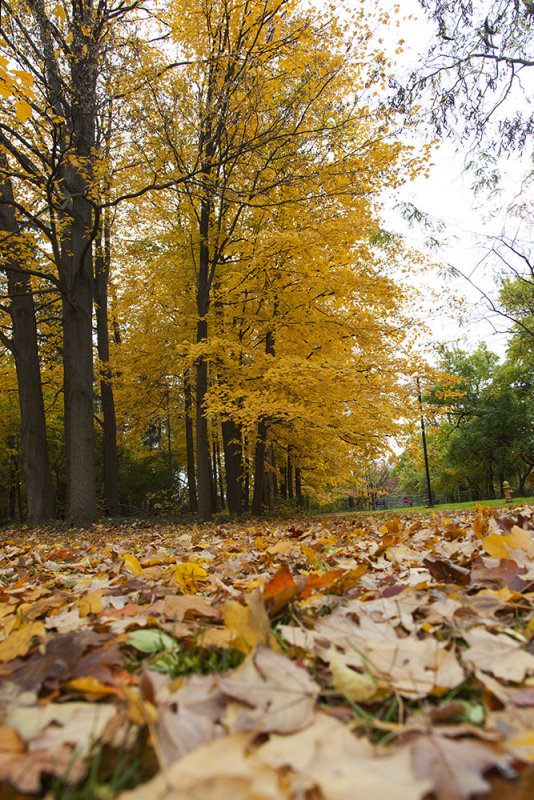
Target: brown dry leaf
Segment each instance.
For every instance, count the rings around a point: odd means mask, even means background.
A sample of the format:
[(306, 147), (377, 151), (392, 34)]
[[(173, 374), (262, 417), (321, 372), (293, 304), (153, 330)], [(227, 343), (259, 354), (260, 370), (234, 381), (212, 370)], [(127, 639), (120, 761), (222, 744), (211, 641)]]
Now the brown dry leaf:
[(88, 616), (82, 619), (80, 615), (78, 606), (73, 608), (62, 608), (59, 612), (48, 617), (45, 621), (45, 627), (50, 630), (54, 629), (60, 634), (66, 634), (89, 628), (91, 624), (91, 620)]
[(291, 735), (272, 734), (267, 742), (259, 747), (257, 752), (261, 760), (276, 768), (290, 767), (294, 770), (306, 774), (310, 766), (315, 760), (318, 750), (325, 747), (334, 752), (342, 752), (349, 758), (371, 758), (375, 753), (373, 746), (364, 738), (357, 738), (343, 723), (323, 712), (318, 711), (312, 724), (301, 730)]
[(424, 558), (422, 562), (427, 568), (434, 579), (435, 580), (442, 583), (455, 583), (463, 585), (467, 585), (470, 580), (470, 571), (464, 567), (457, 565), (443, 559), (436, 559)]
[(392, 642), (370, 642), (363, 646), (361, 653), (347, 651), (343, 658), (345, 664), (366, 669), (378, 678), (386, 681), (403, 696), (411, 698), (421, 698), (432, 693), (454, 688), (463, 682), (465, 676), (454, 652), (432, 638), (420, 640), (413, 638), (407, 638)]
[(490, 789), (490, 785), (482, 775), (490, 769), (498, 766), (509, 767), (509, 758), (483, 743), (468, 739), (454, 740), (432, 733), (416, 737), (412, 742), (411, 748), (415, 773), (419, 778), (430, 781), (437, 800), (467, 800), (478, 793), (484, 793)]
[(202, 745), (209, 744), (215, 737), (218, 731), (223, 732), (222, 727), (216, 725), (206, 716), (194, 712), (186, 708), (179, 707), (175, 712), (168, 707), (158, 708), (156, 721), (151, 725), (151, 733), (160, 765), (164, 769)]
[(227, 676), (219, 676), (218, 683), (220, 691), (243, 704), (243, 709), (232, 722), (231, 731), (236, 732), (245, 731), (291, 733), (309, 725), (313, 721), (315, 705), (320, 689), (305, 670), (284, 656), (260, 645), (255, 652), (250, 654), (239, 668)]
[(258, 749), (259, 758), (276, 768), (290, 768), (318, 786), (325, 800), (355, 800), (360, 797), (366, 800), (382, 800), (391, 796), (398, 800), (422, 800), (430, 789), (430, 782), (415, 777), (409, 753), (405, 749), (388, 756), (377, 756), (373, 748), (366, 740), (358, 739), (340, 722), (319, 711), (314, 723), (304, 730), (291, 736), (271, 736), (269, 741)]
[(510, 753), (516, 758), (526, 762), (534, 762), (534, 707), (521, 707), (507, 706), (503, 710), (489, 712), (487, 716), (487, 726), (499, 732), (503, 740), (502, 745), (506, 751)]
[(396, 800), (422, 800), (429, 794), (430, 782), (426, 779), (415, 775), (409, 754), (404, 749), (382, 757), (356, 759), (336, 751), (330, 751), (327, 746), (318, 753), (307, 773), (319, 786), (325, 800), (353, 800), (360, 797), (366, 800), (381, 800), (392, 797)]
[(185, 616), (190, 616), (195, 614), (216, 619), (221, 618), (221, 612), (217, 609), (213, 607), (208, 599), (200, 595), (166, 595), (164, 599), (163, 613), (168, 617), (175, 619), (181, 622)]
[(267, 548), (266, 552), (273, 556), (276, 555), (287, 555), (298, 554), (300, 551), (300, 545), (291, 541), (281, 541)]
[[(71, 747), (65, 746), (52, 755), (45, 748), (33, 750), (20, 756), (0, 753), (0, 784), (7, 781), (19, 792), (25, 796), (40, 794), (42, 787), (42, 774), (61, 776), (68, 775), (69, 781), (74, 783), (84, 779), (87, 770), (84, 763), (81, 759), (73, 757), (73, 751)], [(12, 795), (8, 793), (7, 797), (11, 799)]]
[(50, 746), (52, 741), (56, 744), (68, 743), (76, 746), (81, 753), (88, 753), (93, 741), (106, 726), (109, 721), (118, 712), (113, 704), (81, 702), (71, 702), (60, 704), (50, 704), (46, 706), (31, 706), (10, 710), (7, 715), (7, 724), (16, 731), (25, 742), (31, 742), (31, 750), (46, 745)]
[(494, 634), (480, 627), (476, 627), (463, 635), (469, 646), (467, 651), (462, 652), (462, 660), (467, 665), (490, 673), (496, 677), (505, 680), (518, 683), (525, 679), (526, 674), (534, 674), (534, 656), (522, 649), (522, 645), (505, 634)]
[(274, 769), (263, 763), (253, 754), (247, 755), (247, 746), (249, 738), (246, 734), (237, 734), (213, 740), (209, 745), (201, 746), (147, 783), (134, 790), (119, 794), (117, 800), (200, 800), (291, 800), (281, 776)]

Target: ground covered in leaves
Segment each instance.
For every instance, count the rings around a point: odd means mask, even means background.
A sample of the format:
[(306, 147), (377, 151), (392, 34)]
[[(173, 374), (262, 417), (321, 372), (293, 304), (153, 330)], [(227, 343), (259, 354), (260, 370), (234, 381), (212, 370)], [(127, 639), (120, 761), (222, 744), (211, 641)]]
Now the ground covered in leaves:
[(525, 800), (534, 793), (534, 507), (484, 508), (458, 514), (390, 517), (360, 516), (188, 526), (148, 523), (100, 524), (85, 532), (57, 528), (12, 528), (0, 533), (0, 797), (107, 798), (165, 800), (381, 800), (457, 800), (476, 797)]

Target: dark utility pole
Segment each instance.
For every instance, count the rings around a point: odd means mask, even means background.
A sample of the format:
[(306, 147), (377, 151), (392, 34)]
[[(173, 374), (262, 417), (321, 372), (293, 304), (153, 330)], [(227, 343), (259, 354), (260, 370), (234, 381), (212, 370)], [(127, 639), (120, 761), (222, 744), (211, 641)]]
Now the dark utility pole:
[(427, 449), (422, 402), (419, 377), (417, 377), (417, 382), (418, 398), (421, 416), (420, 415), (423, 448), (425, 465), (426, 476), (429, 506), (433, 508), (433, 504), (431, 487)]

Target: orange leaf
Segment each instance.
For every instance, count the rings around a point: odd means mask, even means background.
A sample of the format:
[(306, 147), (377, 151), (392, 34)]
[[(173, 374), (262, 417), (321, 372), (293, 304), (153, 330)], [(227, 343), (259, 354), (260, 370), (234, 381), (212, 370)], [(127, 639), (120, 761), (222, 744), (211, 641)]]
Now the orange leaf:
[(5, 725), (0, 726), (0, 752), (4, 753), (8, 752), (13, 754), (18, 753), (23, 753), (25, 750), (25, 745), (21, 738), (16, 730), (4, 724)]
[(299, 599), (304, 599), (308, 597), (317, 590), (322, 589), (330, 585), (346, 571), (343, 569), (336, 569), (334, 570), (330, 570), (321, 574), (312, 574), (308, 577), (305, 588), (299, 595)]
[(299, 588), (295, 582), (287, 566), (283, 565), (269, 582), (265, 585), (263, 593), (263, 598), (267, 605), (270, 614), (274, 615), (297, 595)]

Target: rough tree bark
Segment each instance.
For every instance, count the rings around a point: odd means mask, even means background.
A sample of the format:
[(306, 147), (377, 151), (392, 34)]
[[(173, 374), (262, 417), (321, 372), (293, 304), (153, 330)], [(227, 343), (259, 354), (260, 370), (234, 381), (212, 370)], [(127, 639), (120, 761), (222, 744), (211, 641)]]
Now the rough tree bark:
[[(261, 515), (264, 498), (264, 487), (266, 445), (268, 428), (266, 417), (261, 417), (258, 422), (257, 429), (257, 436), (254, 461), (254, 483), (252, 505), (251, 510), (254, 515)], [(265, 352), (269, 355), (274, 356), (274, 336), (271, 331), (267, 331), (265, 339)]]
[(117, 516), (120, 510), (119, 493), (119, 464), (117, 446), (117, 427), (110, 358), (108, 315), (108, 286), (110, 271), (110, 236), (109, 225), (106, 220), (96, 251), (94, 290), (96, 324), (97, 330), (97, 348), (100, 365), (100, 389), (103, 429), (104, 497), (106, 513), (110, 516)]
[[(25, 271), (22, 262), (15, 256), (16, 248), (10, 248), (10, 236), (15, 237), (18, 231), (17, 222), (12, 204), (14, 200), (11, 182), (6, 177), (0, 184), (0, 226), (4, 256), (1, 267), (6, 273), (9, 302), (8, 310), (12, 321), (12, 339), (0, 333), (1, 342), (12, 351), (15, 361), (21, 418), (21, 456), (27, 508), (27, 521), (31, 523), (53, 518), (55, 514), (54, 490), (47, 443), (45, 414), (40, 369), (35, 308), (30, 275)], [(4, 166), (3, 159), (0, 155), (0, 166)]]
[(243, 458), (241, 438), (241, 431), (238, 425), (232, 419), (227, 419), (222, 422), (222, 432), (225, 464), (228, 510), (230, 514), (241, 515), (243, 508)]
[(192, 417), (192, 391), (189, 376), (186, 372), (184, 376), (184, 399), (186, 445), (187, 477), (189, 506), (189, 511), (193, 513), (198, 511), (196, 486), (194, 448), (193, 424)]

